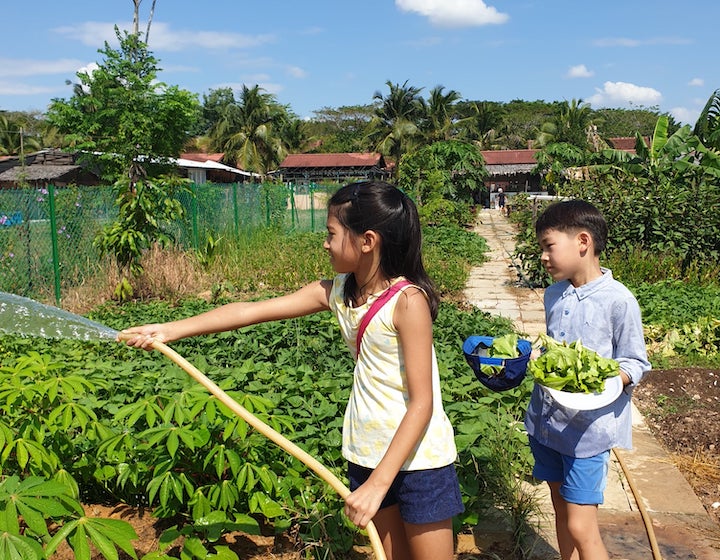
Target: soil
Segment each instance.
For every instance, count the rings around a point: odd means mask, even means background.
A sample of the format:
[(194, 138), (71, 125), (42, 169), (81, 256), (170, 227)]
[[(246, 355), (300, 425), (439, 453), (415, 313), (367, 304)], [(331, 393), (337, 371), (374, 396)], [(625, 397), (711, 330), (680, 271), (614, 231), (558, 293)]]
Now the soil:
[(653, 370), (647, 373), (634, 392), (634, 402), (642, 414), (648, 427), (657, 440), (668, 452), (673, 461), (688, 481), (705, 508), (713, 519), (720, 525), (720, 369), (679, 368), (666, 370)]
[[(655, 370), (648, 372), (634, 394), (634, 400), (650, 430), (682, 472), (713, 519), (720, 524), (720, 377), (720, 369), (679, 368), (666, 370)], [(138, 557), (156, 549), (159, 536), (171, 523), (153, 518), (149, 511), (125, 506), (90, 505), (85, 507), (87, 515), (124, 519), (132, 524), (139, 537), (135, 544)], [(226, 535), (226, 544), (243, 560), (297, 560), (304, 557), (298, 544), (287, 538), (275, 538), (271, 536), (250, 536), (240, 533)], [(459, 543), (456, 560), (475, 560), (498, 558), (494, 551), (478, 551)], [(358, 546), (343, 560), (369, 560), (374, 557), (369, 546)], [(53, 556), (53, 560), (74, 560), (72, 552), (65, 547)], [(179, 555), (177, 549), (169, 552), (174, 557)], [(122, 560), (130, 558), (121, 553)]]

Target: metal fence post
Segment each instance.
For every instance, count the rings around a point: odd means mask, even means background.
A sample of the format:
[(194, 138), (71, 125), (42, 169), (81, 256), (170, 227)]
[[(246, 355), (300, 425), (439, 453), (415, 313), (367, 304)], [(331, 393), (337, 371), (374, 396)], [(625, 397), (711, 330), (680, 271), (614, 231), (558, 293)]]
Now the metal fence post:
[(197, 184), (192, 182), (191, 189), (192, 196), (191, 201), (191, 209), (192, 231), (192, 235), (193, 245), (195, 250), (199, 250), (198, 214), (197, 191)]
[(55, 200), (55, 186), (51, 183), (48, 187), (48, 194), (50, 221), (50, 230), (52, 254), (54, 285), (54, 290), (56, 305), (59, 306), (61, 298), (61, 285), (59, 259), (58, 240)]
[(234, 221), (234, 229), (235, 237), (238, 238), (239, 236), (239, 213), (238, 190), (238, 182), (232, 183), (233, 197)]
[(311, 232), (315, 232), (315, 217), (314, 198), (315, 184), (310, 182), (309, 189), (310, 215), (311, 217)]

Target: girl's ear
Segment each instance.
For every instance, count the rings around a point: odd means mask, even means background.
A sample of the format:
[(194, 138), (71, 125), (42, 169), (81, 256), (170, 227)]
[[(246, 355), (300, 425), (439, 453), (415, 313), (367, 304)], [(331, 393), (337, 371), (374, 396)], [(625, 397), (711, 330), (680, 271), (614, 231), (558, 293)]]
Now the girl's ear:
[(362, 242), (361, 251), (364, 253), (369, 253), (373, 251), (377, 247), (378, 247), (381, 239), (379, 235), (375, 231), (371, 230), (367, 230), (362, 237)]

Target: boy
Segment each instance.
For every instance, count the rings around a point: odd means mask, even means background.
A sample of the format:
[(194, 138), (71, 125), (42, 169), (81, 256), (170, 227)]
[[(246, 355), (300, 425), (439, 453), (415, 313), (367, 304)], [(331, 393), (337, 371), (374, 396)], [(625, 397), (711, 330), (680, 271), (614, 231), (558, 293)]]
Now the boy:
[(647, 357), (639, 306), (634, 296), (624, 285), (613, 279), (611, 271), (600, 267), (599, 256), (605, 247), (608, 229), (604, 216), (592, 205), (580, 199), (551, 204), (536, 221), (536, 233), (542, 253), (541, 261), (555, 282), (546, 290), (544, 298), (547, 332), (552, 338), (570, 343), (578, 339), (602, 356), (619, 361), (624, 390), (614, 402), (596, 410), (574, 410), (560, 406), (537, 383), (534, 388), (525, 420), (535, 464), (532, 475), (547, 482), (551, 491), (559, 549), (563, 560), (607, 560), (609, 556), (601, 538), (597, 516), (598, 505), (602, 503), (607, 476), (610, 450), (614, 447), (631, 448), (631, 400), (632, 390), (650, 367)]

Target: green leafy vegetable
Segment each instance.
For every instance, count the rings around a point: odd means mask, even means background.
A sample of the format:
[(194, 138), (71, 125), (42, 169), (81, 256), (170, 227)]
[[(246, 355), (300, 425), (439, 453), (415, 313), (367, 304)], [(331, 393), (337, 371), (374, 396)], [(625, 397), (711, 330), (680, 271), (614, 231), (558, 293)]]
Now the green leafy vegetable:
[[(497, 358), (514, 358), (519, 356), (517, 347), (518, 343), (518, 336), (514, 333), (510, 333), (505, 335), (493, 338), (492, 346), (487, 349), (487, 356)], [(485, 375), (492, 376), (500, 375), (505, 367), (501, 365), (489, 365), (483, 364), (480, 369)]]
[(543, 350), (542, 354), (536, 359), (529, 361), (528, 370), (536, 382), (551, 388), (573, 393), (598, 393), (604, 391), (605, 379), (618, 375), (620, 370), (618, 362), (612, 359), (602, 357), (592, 350), (584, 347), (580, 340), (570, 343), (557, 341), (546, 335), (541, 335), (538, 339)]

